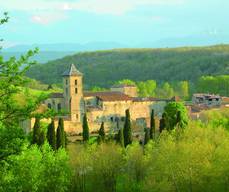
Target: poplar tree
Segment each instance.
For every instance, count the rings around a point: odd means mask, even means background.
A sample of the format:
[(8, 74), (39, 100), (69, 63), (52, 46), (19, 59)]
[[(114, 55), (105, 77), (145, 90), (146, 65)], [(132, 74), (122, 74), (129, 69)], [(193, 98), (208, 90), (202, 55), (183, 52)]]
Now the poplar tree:
[(86, 112), (83, 118), (83, 141), (88, 141), (89, 139), (89, 128), (87, 120), (87, 117)]
[(132, 143), (132, 131), (131, 127), (130, 114), (129, 109), (126, 110), (126, 115), (124, 127), (123, 131), (124, 139), (124, 145), (125, 147), (130, 144)]
[(54, 151), (56, 148), (56, 139), (55, 130), (54, 119), (52, 119), (52, 120), (48, 127), (47, 135), (47, 139), (50, 145), (53, 149)]
[(104, 122), (102, 122), (101, 126), (98, 133), (99, 133), (99, 137), (100, 136), (102, 141), (106, 140), (105, 139), (105, 135)]
[(65, 146), (65, 136), (64, 127), (64, 123), (62, 118), (59, 118), (57, 131), (56, 136), (56, 148), (58, 149), (62, 147), (64, 148)]
[(150, 139), (155, 139), (155, 121), (154, 114), (154, 110), (152, 109), (150, 121)]

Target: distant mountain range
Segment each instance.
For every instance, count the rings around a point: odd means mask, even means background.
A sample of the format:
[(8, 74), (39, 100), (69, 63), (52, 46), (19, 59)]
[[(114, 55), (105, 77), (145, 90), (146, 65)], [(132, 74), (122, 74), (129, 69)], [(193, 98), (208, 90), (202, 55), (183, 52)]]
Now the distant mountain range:
[(40, 51), (40, 53), (34, 57), (38, 62), (43, 63), (47, 62), (51, 60), (59, 59), (65, 56), (80, 52), (91, 51), (103, 50), (123, 48), (171, 48), (175, 47), (194, 46), (205, 46), (219, 44), (229, 44), (229, 35), (226, 35), (210, 33), (209, 34), (205, 34), (195, 35), (176, 38), (169, 38), (156, 41), (150, 41), (134, 44), (123, 44), (115, 42), (89, 42), (84, 44), (74, 43), (67, 43), (45, 44), (21, 45), (16, 45), (12, 47), (6, 48), (1, 51), (5, 59), (7, 59), (12, 56), (16, 56), (17, 58), (22, 54), (31, 49), (38, 47)]

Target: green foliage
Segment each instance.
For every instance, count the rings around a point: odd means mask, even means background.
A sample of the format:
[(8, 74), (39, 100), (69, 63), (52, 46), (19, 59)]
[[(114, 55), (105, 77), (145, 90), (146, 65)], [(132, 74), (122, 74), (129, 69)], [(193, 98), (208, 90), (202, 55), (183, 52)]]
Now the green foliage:
[(103, 123), (102, 121), (101, 126), (98, 133), (99, 133), (100, 138), (101, 136), (101, 141), (104, 141), (105, 139), (106, 134), (105, 136), (104, 121)]
[[(40, 192), (49, 191), (68, 191), (69, 182), (71, 178), (71, 174), (66, 153), (62, 149), (54, 153), (47, 144), (40, 146), (39, 148), (35, 145), (30, 145), (23, 131), (20, 127), (22, 121), (36, 115), (36, 122), (34, 128), (32, 143), (40, 145), (45, 142), (45, 131), (43, 126), (40, 122), (40, 115), (35, 114), (34, 112), (40, 104), (41, 100), (45, 97), (41, 96), (34, 96), (34, 93), (30, 93), (30, 89), (26, 88), (27, 80), (24, 76), (25, 73), (34, 62), (30, 62), (30, 58), (38, 51), (29, 51), (26, 55), (22, 55), (17, 61), (14, 57), (5, 62), (0, 55), (0, 142), (0, 191), (42, 191)], [(0, 20), (0, 25), (8, 21), (8, 16), (5, 15), (6, 18)]]
[(218, 76), (204, 76), (198, 79), (197, 86), (197, 90), (200, 92), (210, 93), (215, 94), (219, 94), (223, 96), (229, 96), (229, 75), (222, 75)]
[(87, 118), (86, 112), (83, 118), (83, 141), (88, 141), (89, 139), (89, 128)]
[(189, 82), (187, 81), (182, 81), (178, 82), (175, 86), (175, 89), (176, 95), (180, 96), (181, 98), (185, 100), (189, 98), (190, 90), (189, 86)]
[(47, 136), (47, 140), (50, 145), (54, 151), (56, 148), (56, 139), (55, 130), (54, 119), (52, 119), (51, 122), (48, 127)]
[(56, 137), (56, 149), (63, 148), (65, 148), (65, 136), (66, 138), (64, 128), (64, 123), (63, 118), (59, 118), (57, 130)]
[(74, 150), (74, 154), (70, 151), (73, 161), (71, 165), (74, 170), (74, 179), (72, 183), (72, 191), (87, 192), (99, 191), (103, 192), (107, 191), (128, 192), (134, 191), (139, 192), (166, 191), (170, 192), (181, 191), (210, 191), (214, 192), (221, 191), (227, 191), (229, 174), (229, 156), (228, 152), (229, 148), (229, 132), (222, 128), (215, 128), (210, 125), (206, 126), (200, 123), (192, 122), (180, 133), (180, 137), (177, 137), (178, 132), (167, 132), (166, 130), (161, 134), (159, 139), (155, 142), (150, 140), (144, 148), (136, 142), (134, 142), (124, 149), (119, 146), (112, 143), (103, 143), (102, 145), (80, 146), (76, 147), (72, 146)]
[(128, 85), (136, 85), (136, 84), (133, 80), (127, 79), (122, 79), (124, 80), (120, 80), (115, 83), (115, 85), (123, 85), (121, 84)]
[(35, 118), (35, 121), (33, 129), (33, 133), (32, 144), (38, 144), (39, 146), (41, 139), (41, 131), (40, 118)]
[(144, 140), (144, 145), (146, 145), (149, 141), (151, 139), (150, 136), (150, 129), (149, 128), (145, 128), (144, 131), (145, 135)]
[(12, 155), (16, 155), (20, 153), (24, 148), (25, 141), (25, 136), (24, 131), (20, 128), (11, 126), (7, 127), (1, 124), (1, 121), (0, 124), (0, 162), (3, 160), (6, 160), (8, 156)]
[(129, 109), (126, 110), (126, 115), (125, 120), (123, 132), (124, 138), (124, 145), (125, 147), (130, 144), (132, 143), (132, 133), (131, 122)]
[(95, 92), (106, 91), (107, 89), (97, 86), (93, 86), (95, 87), (92, 87), (90, 91)]
[[(194, 82), (202, 76), (208, 75), (229, 74), (228, 59), (229, 45), (217, 45), (219, 46), (199, 47), (169, 48), (159, 49), (120, 49), (104, 51), (100, 51), (79, 53), (40, 65), (35, 66), (29, 70), (27, 74), (29, 77), (34, 78), (47, 84), (58, 83), (62, 83), (62, 73), (68, 68), (71, 63), (78, 63), (79, 70), (83, 72), (86, 78), (84, 78), (86, 87), (91, 87), (96, 86), (108, 88), (115, 82), (124, 79), (130, 79), (138, 82), (153, 79), (157, 81), (160, 84), (165, 81), (170, 82), (183, 81), (185, 80)], [(109, 79), (109, 81), (104, 81), (104, 79)]]
[(0, 191), (32, 191), (36, 192), (45, 191), (49, 192), (53, 191), (58, 192), (68, 191), (68, 187), (70, 183), (71, 175), (70, 169), (68, 161), (68, 157), (64, 150), (60, 150), (54, 153), (51, 149), (48, 144), (45, 144), (41, 150), (35, 146), (32, 147), (25, 150), (19, 155), (12, 155), (9, 159), (11, 163), (7, 165), (4, 173), (1, 179)]
[(170, 102), (165, 106), (166, 120), (166, 129), (169, 130), (173, 130), (175, 127), (179, 125), (179, 127), (183, 128), (187, 126), (188, 122), (188, 116), (186, 107), (181, 103), (179, 102)]
[(122, 147), (126, 146), (124, 144), (124, 139), (123, 128), (120, 128), (117, 135), (117, 144), (118, 142), (121, 146)]
[(154, 111), (153, 108), (151, 112), (150, 125), (150, 139), (155, 139), (155, 135), (156, 129), (155, 124)]
[(160, 133), (164, 130), (166, 129), (166, 123), (167, 117), (166, 113), (163, 113), (162, 116), (161, 120), (160, 118), (159, 127), (159, 131)]

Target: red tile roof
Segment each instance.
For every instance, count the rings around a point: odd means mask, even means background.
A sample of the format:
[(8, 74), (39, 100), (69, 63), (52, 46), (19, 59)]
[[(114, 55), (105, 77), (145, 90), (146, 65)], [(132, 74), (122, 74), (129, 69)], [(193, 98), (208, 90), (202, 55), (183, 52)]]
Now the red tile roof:
[(97, 97), (103, 101), (130, 101), (133, 99), (127, 95), (124, 94), (120, 92), (107, 91), (105, 92), (86, 92), (84, 93), (84, 97)]

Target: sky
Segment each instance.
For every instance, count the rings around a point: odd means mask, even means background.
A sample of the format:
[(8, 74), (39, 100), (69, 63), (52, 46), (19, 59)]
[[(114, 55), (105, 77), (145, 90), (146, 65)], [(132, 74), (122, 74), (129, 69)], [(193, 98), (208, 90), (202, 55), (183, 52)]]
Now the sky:
[(162, 39), (179, 38), (202, 35), (213, 36), (220, 36), (225, 38), (225, 42), (229, 40), (229, 27), (228, 23), (229, 15), (229, 0), (0, 0), (0, 14), (6, 11), (9, 13), (10, 19), (8, 23), (0, 27), (0, 38), (4, 38), (3, 46), (7, 47), (17, 44), (41, 44), (64, 43), (78, 43), (82, 44), (90, 42), (115, 42), (127, 45), (136, 45), (145, 42), (151, 42), (158, 41)]

